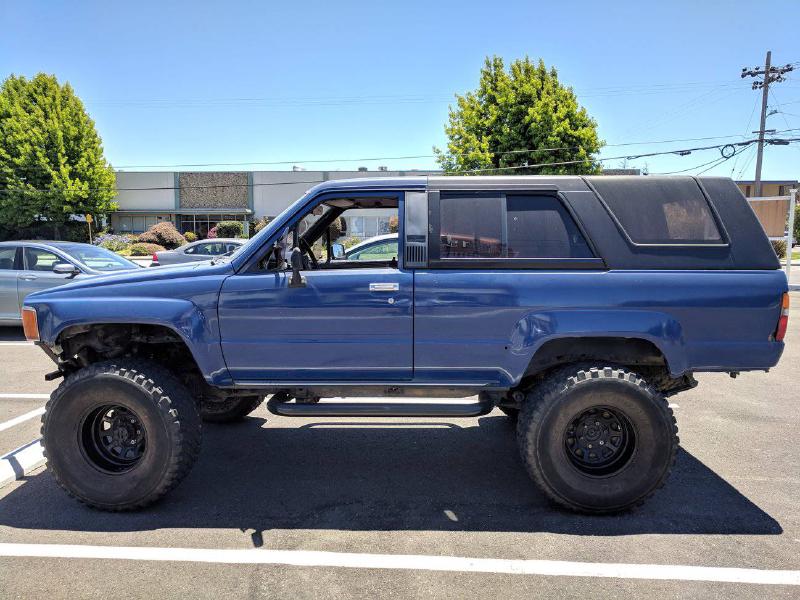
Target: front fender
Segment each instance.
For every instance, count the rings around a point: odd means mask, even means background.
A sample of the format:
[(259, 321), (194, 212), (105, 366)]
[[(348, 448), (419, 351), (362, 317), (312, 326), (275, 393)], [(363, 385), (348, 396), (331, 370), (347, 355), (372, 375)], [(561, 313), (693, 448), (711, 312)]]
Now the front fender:
[(216, 318), (209, 319), (201, 309), (191, 301), (186, 299), (155, 297), (101, 297), (95, 298), (83, 296), (74, 298), (66, 297), (51, 301), (28, 298), (25, 305), (36, 308), (38, 317), (40, 338), (42, 342), (51, 345), (56, 343), (60, 334), (69, 327), (77, 325), (112, 324), (142, 324), (164, 326), (175, 332), (186, 344), (206, 380), (213, 385), (229, 385), (231, 381), (220, 348)]
[(517, 359), (518, 367), (515, 379), (519, 380), (538, 350), (547, 342), (561, 338), (582, 337), (600, 338), (605, 337), (640, 339), (653, 343), (665, 357), (671, 375), (676, 377), (687, 371), (685, 345), (681, 324), (673, 317), (663, 312), (647, 310), (579, 309), (538, 311), (527, 314), (517, 322), (510, 336), (510, 351)]

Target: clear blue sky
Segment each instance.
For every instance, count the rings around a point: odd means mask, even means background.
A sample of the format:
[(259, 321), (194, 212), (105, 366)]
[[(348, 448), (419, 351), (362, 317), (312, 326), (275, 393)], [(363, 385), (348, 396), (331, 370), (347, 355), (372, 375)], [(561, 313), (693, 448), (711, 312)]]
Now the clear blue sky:
[[(769, 1), (533, 2), (286, 2), (6, 2), (0, 4), (0, 77), (44, 71), (72, 84), (97, 123), (109, 160), (117, 167), (203, 163), (295, 161), (309, 168), (342, 169), (385, 164), (392, 168), (431, 168), (433, 158), (316, 163), (312, 159), (387, 157), (431, 154), (431, 146), (444, 144), (443, 126), (453, 94), (475, 88), (483, 56), (496, 54), (508, 59), (530, 55), (558, 68), (562, 81), (574, 87), (582, 103), (597, 120), (602, 138), (609, 144), (746, 134), (757, 128), (759, 93), (738, 76), (742, 67), (762, 65), (767, 48), (779, 64), (800, 61), (800, 7), (796, 0)], [(768, 118), (769, 128), (800, 128), (800, 67), (788, 82), (775, 85), (771, 103), (784, 111)], [(800, 178), (800, 143), (789, 147), (767, 147), (764, 178)], [(718, 157), (716, 150), (686, 156), (639, 159), (628, 163), (657, 172), (687, 169)], [(713, 140), (604, 148), (602, 156), (608, 157), (717, 143)], [(710, 172), (753, 178), (752, 150)], [(288, 169), (292, 165), (254, 165), (236, 167), (243, 169)]]

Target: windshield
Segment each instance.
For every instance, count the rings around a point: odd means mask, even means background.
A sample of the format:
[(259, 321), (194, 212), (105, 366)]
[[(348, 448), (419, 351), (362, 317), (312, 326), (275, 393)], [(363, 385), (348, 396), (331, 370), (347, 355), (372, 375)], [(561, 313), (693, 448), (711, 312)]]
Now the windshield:
[(88, 245), (82, 245), (64, 246), (61, 249), (67, 254), (90, 269), (103, 272), (118, 271), (136, 269), (140, 267), (136, 264), (104, 248)]

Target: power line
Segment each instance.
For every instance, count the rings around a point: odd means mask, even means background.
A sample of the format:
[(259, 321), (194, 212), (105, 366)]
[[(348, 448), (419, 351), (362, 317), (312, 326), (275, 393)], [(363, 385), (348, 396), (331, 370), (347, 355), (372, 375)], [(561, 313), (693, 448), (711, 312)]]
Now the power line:
[[(603, 162), (614, 160), (634, 160), (640, 158), (669, 155), (685, 156), (695, 152), (716, 149), (721, 152), (723, 158), (730, 159), (738, 152), (737, 148), (746, 148), (757, 142), (758, 138), (745, 141), (655, 152), (591, 159), (563, 161), (503, 167), (482, 168), (458, 171), (457, 173), (473, 173), (529, 169), (551, 166), (562, 166), (584, 163), (588, 160)], [(257, 187), (322, 183), (325, 180), (306, 180), (304, 181), (295, 181), (231, 184), (215, 184), (177, 187), (171, 186), (153, 186), (133, 188), (94, 188), (69, 190), (38, 188), (1, 189), (0, 192), (11, 193), (26, 193), (31, 192), (54, 193), (61, 193), (72, 191), (77, 193), (92, 192), (145, 191), (165, 191), (179, 189), (208, 189), (246, 187)], [(769, 138), (764, 142), (771, 145), (785, 145), (800, 142), (800, 137), (793, 138)], [(726, 154), (726, 148), (734, 149), (730, 154)]]
[[(258, 161), (215, 163), (181, 163), (154, 165), (116, 165), (117, 169), (136, 168), (166, 168), (189, 167), (236, 166), (259, 165), (292, 165), (317, 163), (366, 162), (400, 160), (416, 160), (435, 157), (435, 154), (420, 154), (416, 155), (375, 157), (320, 159), (273, 161)], [(738, 134), (649, 141), (604, 144), (603, 148), (674, 143), (692, 141), (701, 141), (721, 139), (741, 138), (746, 136)], [(508, 151), (493, 153), (494, 156), (513, 154), (539, 152), (549, 152), (580, 149), (579, 145), (569, 147), (537, 148)], [(469, 153), (447, 153), (453, 155), (464, 155)]]
[[(322, 97), (318, 96), (307, 97), (275, 97), (267, 96), (176, 99), (164, 98), (109, 100), (86, 100), (85, 104), (93, 106), (144, 106), (148, 105), (168, 107), (173, 106), (211, 106), (235, 104), (260, 104), (268, 106), (279, 106), (348, 105), (394, 103), (452, 102), (453, 94), (396, 94)], [(699, 81), (691, 82), (655, 83), (633, 84), (628, 83), (612, 86), (572, 89), (578, 97), (596, 97), (638, 94), (656, 94), (674, 92), (690, 91), (700, 88), (731, 88), (737, 85), (735, 81), (724, 81), (712, 82)]]

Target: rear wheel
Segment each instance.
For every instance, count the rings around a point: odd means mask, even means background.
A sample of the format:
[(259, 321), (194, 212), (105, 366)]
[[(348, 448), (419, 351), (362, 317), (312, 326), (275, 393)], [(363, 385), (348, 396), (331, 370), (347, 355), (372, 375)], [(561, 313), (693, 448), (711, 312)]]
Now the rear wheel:
[(514, 421), (518, 420), (520, 409), (513, 407), (509, 407), (499, 406), (499, 410)]
[(257, 395), (251, 396), (232, 396), (220, 401), (202, 400), (200, 404), (200, 414), (204, 422), (219, 423), (226, 423), (238, 421), (242, 419), (254, 411), (263, 401), (263, 396)]
[(197, 409), (187, 390), (172, 374), (151, 361), (122, 359), (95, 364), (68, 376), (51, 396), (42, 419), (42, 439), (48, 468), (59, 485), (72, 496), (94, 508), (115, 511), (139, 509), (156, 501), (178, 484), (189, 472), (199, 453), (201, 438), (201, 423)]
[(523, 404), (517, 427), (517, 435), (521, 456), (531, 477), (550, 499), (572, 510), (590, 513), (605, 513), (622, 511), (641, 504), (664, 484), (671, 470), (678, 447), (677, 425), (665, 398), (634, 373), (619, 367), (573, 366), (556, 372), (530, 393)]

